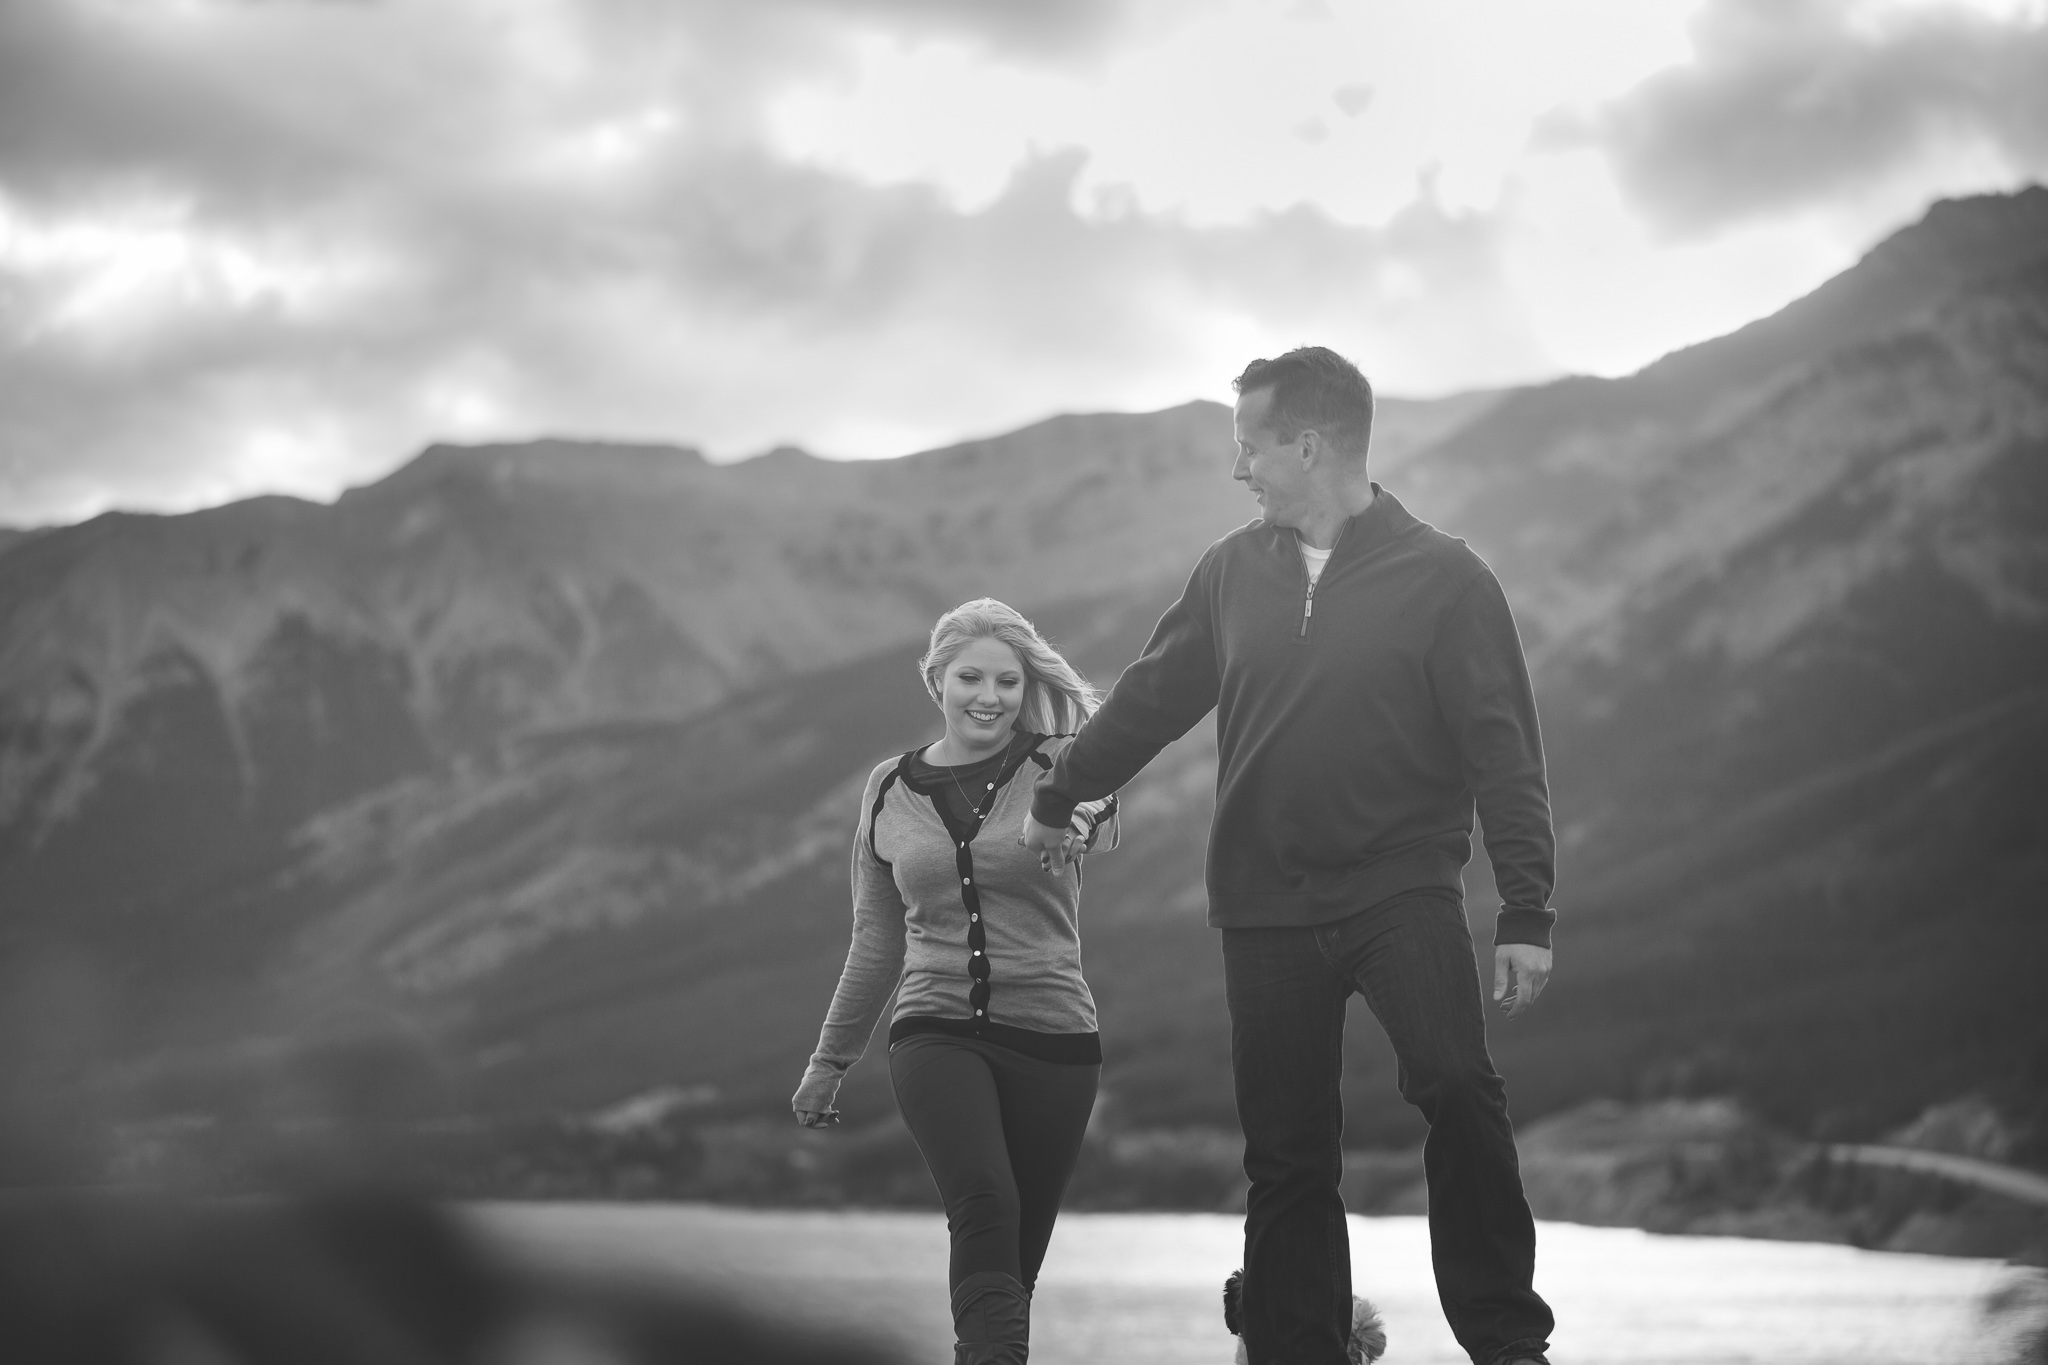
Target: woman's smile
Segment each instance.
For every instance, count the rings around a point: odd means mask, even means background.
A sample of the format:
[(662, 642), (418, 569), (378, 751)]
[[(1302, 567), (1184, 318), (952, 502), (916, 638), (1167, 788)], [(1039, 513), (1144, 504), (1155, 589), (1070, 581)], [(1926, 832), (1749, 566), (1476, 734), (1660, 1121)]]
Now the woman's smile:
[(940, 699), (947, 726), (947, 740), (934, 761), (956, 764), (975, 761), (1007, 743), (1014, 724), (1022, 709), (1027, 676), (1020, 658), (1010, 646), (994, 638), (978, 638), (966, 646), (950, 663), (940, 678)]

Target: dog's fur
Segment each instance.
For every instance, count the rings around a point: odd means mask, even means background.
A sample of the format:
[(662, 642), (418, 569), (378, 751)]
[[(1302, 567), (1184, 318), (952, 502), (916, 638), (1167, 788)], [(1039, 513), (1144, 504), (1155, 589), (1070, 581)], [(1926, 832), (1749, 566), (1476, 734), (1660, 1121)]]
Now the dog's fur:
[[(1387, 1342), (1383, 1321), (1378, 1311), (1367, 1299), (1353, 1295), (1351, 1331), (1346, 1344), (1346, 1353), (1351, 1365), (1371, 1365), (1384, 1354)], [(1249, 1365), (1247, 1350), (1242, 1338), (1240, 1310), (1244, 1272), (1240, 1269), (1232, 1272), (1225, 1282), (1223, 1290), (1224, 1315), (1227, 1329), (1238, 1338), (1236, 1365)]]

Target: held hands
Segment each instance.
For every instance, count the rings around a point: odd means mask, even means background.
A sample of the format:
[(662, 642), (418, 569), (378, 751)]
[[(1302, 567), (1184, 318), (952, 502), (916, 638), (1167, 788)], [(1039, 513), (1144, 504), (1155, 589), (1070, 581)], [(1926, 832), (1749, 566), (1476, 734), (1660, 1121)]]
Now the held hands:
[(1510, 1020), (1519, 1017), (1540, 995), (1551, 973), (1553, 957), (1550, 949), (1528, 944), (1510, 943), (1496, 946), (1493, 999)]
[(1056, 872), (1063, 869), (1070, 858), (1070, 850), (1076, 837), (1073, 826), (1062, 828), (1042, 824), (1027, 814), (1023, 834), (1018, 841), (1037, 858), (1042, 868), (1049, 872)]

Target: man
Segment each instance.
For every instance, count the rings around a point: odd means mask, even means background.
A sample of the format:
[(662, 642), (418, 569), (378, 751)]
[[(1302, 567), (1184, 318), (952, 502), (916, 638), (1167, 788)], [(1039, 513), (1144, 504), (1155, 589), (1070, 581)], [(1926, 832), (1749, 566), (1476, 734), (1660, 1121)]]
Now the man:
[(1554, 845), (1533, 694), (1509, 606), (1491, 570), (1461, 542), (1418, 520), (1366, 475), (1373, 402), (1365, 376), (1335, 352), (1312, 346), (1251, 364), (1237, 379), (1235, 476), (1258, 497), (1264, 516), (1211, 545), (1138, 659), (1038, 788), (1025, 842), (1054, 866), (1074, 803), (1114, 792), (1214, 706), (1219, 730), (1218, 798), (1206, 865), (1211, 924), (1221, 929), (1236, 1093), (1249, 1180), (1241, 1319), (1252, 1365), (1342, 1365), (1351, 1301), (1347, 1232), (1341, 1200), (1341, 1038), (1347, 996), (1360, 993), (1387, 1032), (1400, 1062), (1400, 1090), (1431, 1125), (1424, 1151), (1434, 1269), (1446, 1317), (1477, 1365), (1542, 1365), (1553, 1316), (1533, 1290), (1534, 1226), (1522, 1192), (1503, 1085), (1490, 1060), (1461, 887), (1476, 805), (1503, 902), (1496, 930), (1494, 998), (1512, 1019), (1534, 1002), (1550, 973)]

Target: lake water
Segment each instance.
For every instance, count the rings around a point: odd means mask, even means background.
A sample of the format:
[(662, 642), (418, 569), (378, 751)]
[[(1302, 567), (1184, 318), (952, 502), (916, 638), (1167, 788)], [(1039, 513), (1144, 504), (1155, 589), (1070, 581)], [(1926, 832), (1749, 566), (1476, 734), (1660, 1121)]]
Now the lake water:
[[(2048, 1275), (1998, 1262), (1870, 1252), (1832, 1245), (1653, 1235), (1631, 1230), (1541, 1223), (1538, 1286), (1559, 1318), (1551, 1355), (1567, 1365), (2007, 1365), (2026, 1326), (2048, 1319)], [(859, 1331), (901, 1343), (912, 1361), (948, 1365), (951, 1359), (945, 1287), (946, 1231), (938, 1214), (877, 1212), (751, 1211), (705, 1205), (482, 1205), (473, 1214), (489, 1235), (522, 1257), (588, 1271), (615, 1271), (713, 1286), (806, 1323)], [(1033, 1365), (1228, 1365), (1235, 1349), (1220, 1320), (1220, 1281), (1238, 1263), (1242, 1223), (1234, 1216), (1193, 1214), (1066, 1214), (1060, 1221), (1035, 1298)], [(1464, 1362), (1437, 1308), (1421, 1218), (1352, 1218), (1355, 1285), (1382, 1308), (1391, 1339), (1384, 1365), (1460, 1365)]]

